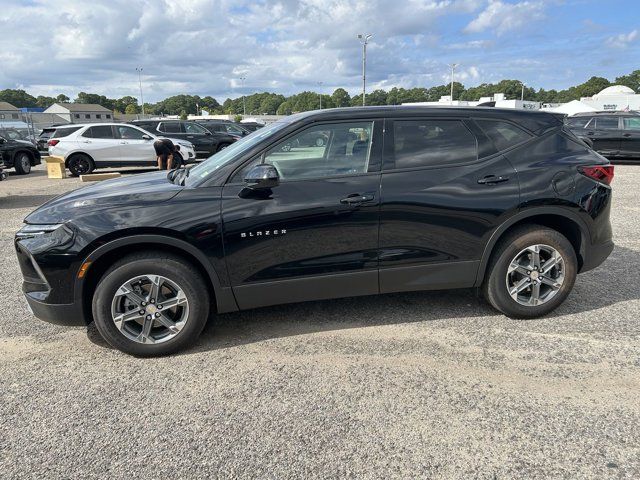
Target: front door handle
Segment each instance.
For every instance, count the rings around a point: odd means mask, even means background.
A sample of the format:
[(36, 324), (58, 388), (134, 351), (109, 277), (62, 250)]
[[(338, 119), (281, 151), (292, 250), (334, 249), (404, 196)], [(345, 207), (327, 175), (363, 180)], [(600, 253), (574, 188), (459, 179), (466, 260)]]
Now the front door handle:
[(626, 133), (622, 135), (625, 137), (629, 137), (632, 135), (630, 133)]
[(505, 182), (509, 180), (509, 177), (503, 176), (489, 175), (482, 178), (477, 181), (478, 184), (495, 184)]
[(374, 194), (351, 194), (346, 197), (340, 200), (340, 204), (346, 204), (350, 205), (359, 204), (370, 201), (374, 199)]
[(596, 132), (590, 131), (586, 133), (588, 134), (587, 135), (591, 136), (596, 134), (594, 133)]

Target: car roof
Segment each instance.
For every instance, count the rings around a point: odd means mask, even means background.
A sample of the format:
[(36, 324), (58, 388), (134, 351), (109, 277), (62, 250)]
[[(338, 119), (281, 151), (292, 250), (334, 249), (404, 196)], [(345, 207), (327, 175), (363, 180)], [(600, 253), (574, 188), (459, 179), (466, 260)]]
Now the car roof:
[(640, 112), (632, 111), (595, 111), (591, 112), (582, 112), (574, 114), (573, 117), (602, 116), (600, 115), (615, 116), (640, 116)]

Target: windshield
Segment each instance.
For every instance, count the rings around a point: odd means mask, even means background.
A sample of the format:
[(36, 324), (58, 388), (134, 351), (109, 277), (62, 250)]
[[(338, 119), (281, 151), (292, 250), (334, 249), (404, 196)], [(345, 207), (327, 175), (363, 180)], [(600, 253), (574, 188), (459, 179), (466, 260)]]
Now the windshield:
[(196, 166), (190, 169), (188, 180), (185, 182), (197, 181), (205, 178), (220, 168), (236, 158), (262, 141), (262, 140), (287, 126), (288, 122), (275, 122), (239, 140), (228, 147), (215, 154)]

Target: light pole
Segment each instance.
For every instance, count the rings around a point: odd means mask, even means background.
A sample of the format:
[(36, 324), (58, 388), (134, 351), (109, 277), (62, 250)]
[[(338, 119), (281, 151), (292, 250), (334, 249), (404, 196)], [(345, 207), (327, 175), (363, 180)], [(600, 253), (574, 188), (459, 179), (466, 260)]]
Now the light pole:
[(240, 77), (241, 83), (241, 87), (243, 91), (242, 99), (243, 103), (243, 117), (246, 116), (246, 107), (244, 89), (244, 81), (246, 80), (246, 76), (242, 76)]
[(358, 34), (357, 37), (360, 41), (363, 47), (362, 60), (362, 103), (364, 107), (366, 104), (366, 47), (370, 38), (374, 35), (372, 34)]
[(525, 83), (523, 82), (521, 82), (522, 87), (521, 96), (521, 101), (525, 100), (524, 99), (524, 93)]
[(136, 71), (138, 72), (139, 76), (139, 85), (141, 102), (142, 112), (143, 117), (145, 114), (144, 104), (142, 88), (141, 79), (141, 74), (144, 68), (140, 67), (136, 67)]
[(453, 63), (449, 65), (451, 69), (451, 104), (453, 104), (454, 88), (454, 80), (455, 68), (460, 65), (459, 64)]
[[(321, 110), (322, 108), (322, 94), (320, 90), (319, 95), (320, 109)], [(321, 89), (323, 83), (322, 81), (318, 81), (317, 84), (319, 87), (319, 89)]]

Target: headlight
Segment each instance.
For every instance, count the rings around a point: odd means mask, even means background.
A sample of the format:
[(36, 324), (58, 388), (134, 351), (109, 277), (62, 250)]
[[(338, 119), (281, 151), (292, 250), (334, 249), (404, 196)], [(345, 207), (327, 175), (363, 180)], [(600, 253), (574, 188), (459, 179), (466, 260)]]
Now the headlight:
[(17, 237), (22, 238), (28, 238), (53, 232), (65, 224), (45, 224), (41, 225), (33, 224), (25, 224), (16, 234)]

